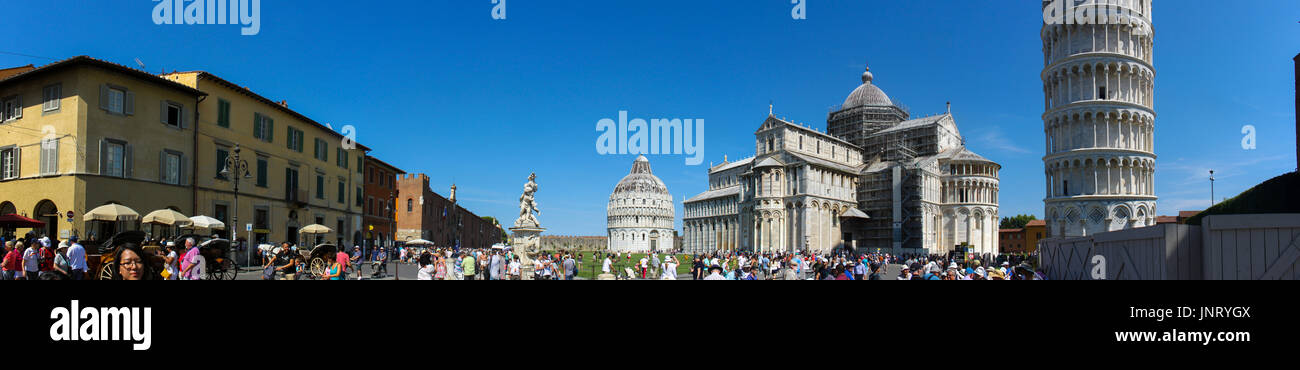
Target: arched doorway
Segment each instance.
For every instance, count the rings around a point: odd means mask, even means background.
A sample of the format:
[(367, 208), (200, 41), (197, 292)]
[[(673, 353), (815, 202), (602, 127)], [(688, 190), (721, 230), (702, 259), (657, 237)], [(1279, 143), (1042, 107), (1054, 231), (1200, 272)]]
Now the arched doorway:
[(39, 202), (34, 209), (32, 218), (45, 222), (46, 225), (44, 230), (33, 230), (39, 233), (54, 238), (58, 237), (58, 230), (59, 212), (57, 206), (51, 201), (47, 199)]

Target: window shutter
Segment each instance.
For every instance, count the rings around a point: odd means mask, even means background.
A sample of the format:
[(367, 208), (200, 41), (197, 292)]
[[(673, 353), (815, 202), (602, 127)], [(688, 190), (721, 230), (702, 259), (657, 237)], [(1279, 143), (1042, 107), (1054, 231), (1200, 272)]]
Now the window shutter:
[(260, 113), (255, 113), (254, 116), (253, 136), (258, 139), (262, 139), (262, 134), (263, 130), (262, 129), (263, 125), (262, 120)]
[(160, 102), (160, 122), (168, 125), (168, 111), (169, 106), (168, 101), (164, 100)]
[(105, 85), (101, 85), (100, 91), (99, 108), (105, 110), (110, 110), (109, 103), (109, 89), (108, 85), (104, 84)]
[(273, 144), (274, 123), (273, 119), (267, 118), (264, 117), (265, 121), (266, 129), (266, 138), (265, 138), (267, 142), (272, 142)]
[(132, 92), (128, 91), (124, 93), (124, 97), (123, 110), (125, 115), (134, 115), (134, 106), (135, 94)]
[(183, 186), (187, 186), (190, 184), (189, 177), (189, 170), (188, 159), (186, 155), (183, 154), (178, 157), (180, 162), (178, 166), (178, 183)]
[(99, 158), (99, 165), (98, 169), (100, 175), (105, 175), (104, 169), (105, 169), (107, 162), (107, 146), (105, 141), (101, 139), (100, 143)]
[(182, 104), (181, 113), (181, 128), (187, 128), (192, 127), (193, 123), (193, 118), (190, 111), (192, 109), (183, 105)]
[(13, 165), (14, 173), (15, 178), (22, 178), (22, 173), (21, 169), (22, 159), (21, 157), (22, 153), (22, 145), (18, 145), (13, 148), (14, 156), (14, 167)]
[(133, 178), (133, 147), (129, 144), (124, 146), (124, 158), (123, 162), (124, 164), (124, 177), (129, 178)]
[(159, 164), (158, 166), (159, 182), (166, 183), (166, 177), (167, 170), (166, 166), (167, 152), (164, 150), (159, 152)]
[(55, 174), (59, 173), (59, 140), (53, 140), (50, 144), (51, 148), (49, 149), (50, 153), (49, 168), (49, 174)]
[(22, 103), (22, 96), (19, 96), (15, 99), (17, 100), (15, 114), (12, 118), (22, 118), (23, 109), (24, 107)]

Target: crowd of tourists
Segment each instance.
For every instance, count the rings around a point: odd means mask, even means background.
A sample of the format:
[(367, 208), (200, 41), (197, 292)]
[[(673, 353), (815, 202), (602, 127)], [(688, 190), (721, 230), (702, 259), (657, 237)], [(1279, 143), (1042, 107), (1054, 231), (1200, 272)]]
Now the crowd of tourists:
[[(731, 252), (695, 255), (690, 271), (694, 280), (1044, 280), (1045, 276), (1031, 268), (1029, 256), (964, 255), (945, 256), (937, 255), (896, 255), (885, 253), (855, 254), (845, 249), (837, 253), (779, 252), (764, 253), (742, 252)], [(890, 264), (901, 270), (894, 276), (887, 276)]]

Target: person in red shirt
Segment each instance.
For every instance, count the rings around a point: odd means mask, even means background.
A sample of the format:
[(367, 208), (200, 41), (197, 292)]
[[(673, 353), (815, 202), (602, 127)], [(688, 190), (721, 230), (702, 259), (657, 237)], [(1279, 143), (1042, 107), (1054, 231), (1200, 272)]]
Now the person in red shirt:
[(3, 270), (3, 280), (15, 280), (17, 274), (21, 269), (22, 257), (16, 246), (14, 241), (6, 241), (4, 247), (4, 254), (2, 266)]
[(347, 280), (347, 268), (350, 264), (351, 260), (350, 256), (341, 248), (336, 255), (336, 261), (339, 265), (339, 280)]
[(55, 257), (51, 247), (50, 248), (49, 241), (42, 241), (42, 247), (38, 253), (39, 257), (38, 261), (39, 271), (38, 277), (42, 280), (45, 280), (45, 276), (53, 274), (54, 269), (53, 265)]

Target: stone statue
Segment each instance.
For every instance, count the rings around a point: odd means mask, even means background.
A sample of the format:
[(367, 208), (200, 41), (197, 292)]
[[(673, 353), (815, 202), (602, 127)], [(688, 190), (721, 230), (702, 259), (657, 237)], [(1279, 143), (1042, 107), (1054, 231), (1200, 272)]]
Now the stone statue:
[(535, 211), (539, 216), (541, 212), (538, 207), (537, 202), (534, 196), (538, 189), (537, 183), (535, 182), (536, 174), (532, 173), (529, 177), (529, 181), (524, 186), (524, 191), (520, 198), (520, 214), (515, 223), (515, 227), (540, 227), (539, 221), (533, 214)]

